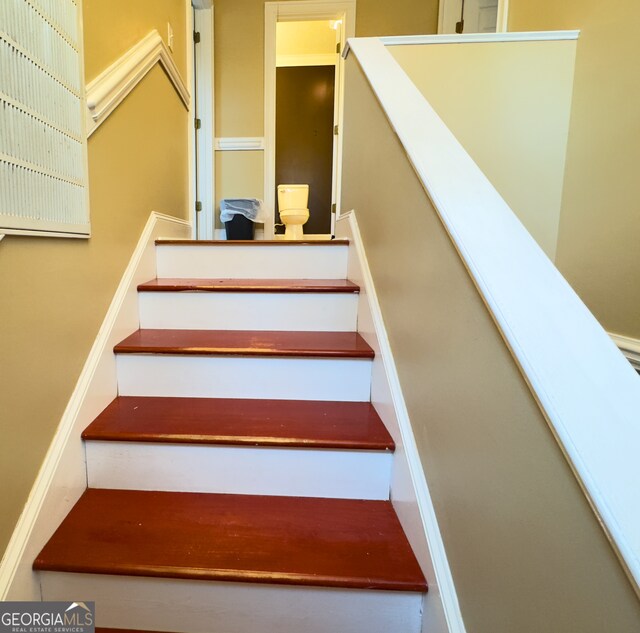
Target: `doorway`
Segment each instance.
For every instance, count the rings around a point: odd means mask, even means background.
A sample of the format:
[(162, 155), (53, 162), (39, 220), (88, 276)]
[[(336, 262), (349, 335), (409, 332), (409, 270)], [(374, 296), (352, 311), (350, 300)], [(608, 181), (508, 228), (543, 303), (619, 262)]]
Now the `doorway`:
[(277, 239), (284, 231), (278, 219), (277, 184), (308, 184), (310, 218), (304, 227), (305, 239), (331, 239), (339, 206), (342, 151), (341, 134), (343, 82), (343, 61), (341, 54), (347, 38), (355, 33), (355, 0), (339, 2), (311, 0), (311, 1), (265, 2), (265, 174), (264, 197), (267, 208), (272, 212), (273, 221), (265, 225), (265, 239)]
[[(304, 226), (304, 232), (309, 237), (329, 239), (332, 234), (334, 127), (337, 123), (335, 92), (337, 57), (337, 45), (340, 35), (333, 22), (328, 21), (282, 22), (277, 24), (276, 63), (276, 105), (275, 184), (307, 184), (309, 188), (309, 219)], [(278, 200), (276, 195), (276, 236), (284, 233), (284, 226), (280, 225)]]
[(438, 34), (469, 34), (507, 32), (507, 20), (508, 0), (440, 0)]

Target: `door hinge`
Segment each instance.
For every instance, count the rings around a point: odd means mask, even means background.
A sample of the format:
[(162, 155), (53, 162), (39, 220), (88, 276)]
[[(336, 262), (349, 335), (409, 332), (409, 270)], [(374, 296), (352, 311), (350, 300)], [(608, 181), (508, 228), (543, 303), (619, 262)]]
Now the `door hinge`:
[(337, 211), (337, 204), (335, 203), (334, 202), (331, 206), (331, 211), (334, 215)]
[(193, 31), (193, 40), (195, 44), (196, 44), (200, 43), (201, 39), (201, 35), (200, 32), (196, 31)]
[(201, 212), (203, 207), (202, 202), (200, 201), (196, 201), (195, 206), (196, 213), (197, 212)]
[(339, 127), (340, 126), (336, 125), (334, 127), (334, 135), (338, 135), (339, 133)]
[(200, 118), (195, 118), (194, 121), (194, 128), (197, 130), (201, 129), (201, 127), (202, 123)]

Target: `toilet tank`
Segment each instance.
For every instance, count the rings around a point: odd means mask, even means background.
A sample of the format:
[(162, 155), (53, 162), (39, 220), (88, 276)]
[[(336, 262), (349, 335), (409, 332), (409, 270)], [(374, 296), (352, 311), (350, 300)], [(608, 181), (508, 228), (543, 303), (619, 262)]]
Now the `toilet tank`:
[(280, 210), (295, 209), (306, 209), (308, 205), (309, 185), (307, 184), (282, 184), (277, 186), (278, 196), (278, 204)]

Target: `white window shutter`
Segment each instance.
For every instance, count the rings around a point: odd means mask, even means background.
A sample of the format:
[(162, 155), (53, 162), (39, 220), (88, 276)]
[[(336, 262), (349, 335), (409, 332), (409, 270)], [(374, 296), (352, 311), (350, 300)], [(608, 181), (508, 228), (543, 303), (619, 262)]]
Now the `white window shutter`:
[(80, 13), (79, 0), (0, 0), (0, 233), (19, 233), (76, 237), (87, 237), (90, 232), (87, 180), (86, 140), (84, 129), (82, 58), (79, 23)]

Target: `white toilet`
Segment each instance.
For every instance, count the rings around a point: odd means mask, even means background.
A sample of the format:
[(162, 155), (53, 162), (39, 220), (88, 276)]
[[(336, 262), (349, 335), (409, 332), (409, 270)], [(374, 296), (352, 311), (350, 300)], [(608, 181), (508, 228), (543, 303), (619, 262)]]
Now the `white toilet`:
[(277, 186), (278, 194), (278, 202), (281, 221), (286, 227), (284, 238), (286, 240), (303, 240), (303, 226), (309, 219), (308, 199), (309, 191), (309, 185), (305, 184), (282, 184)]

